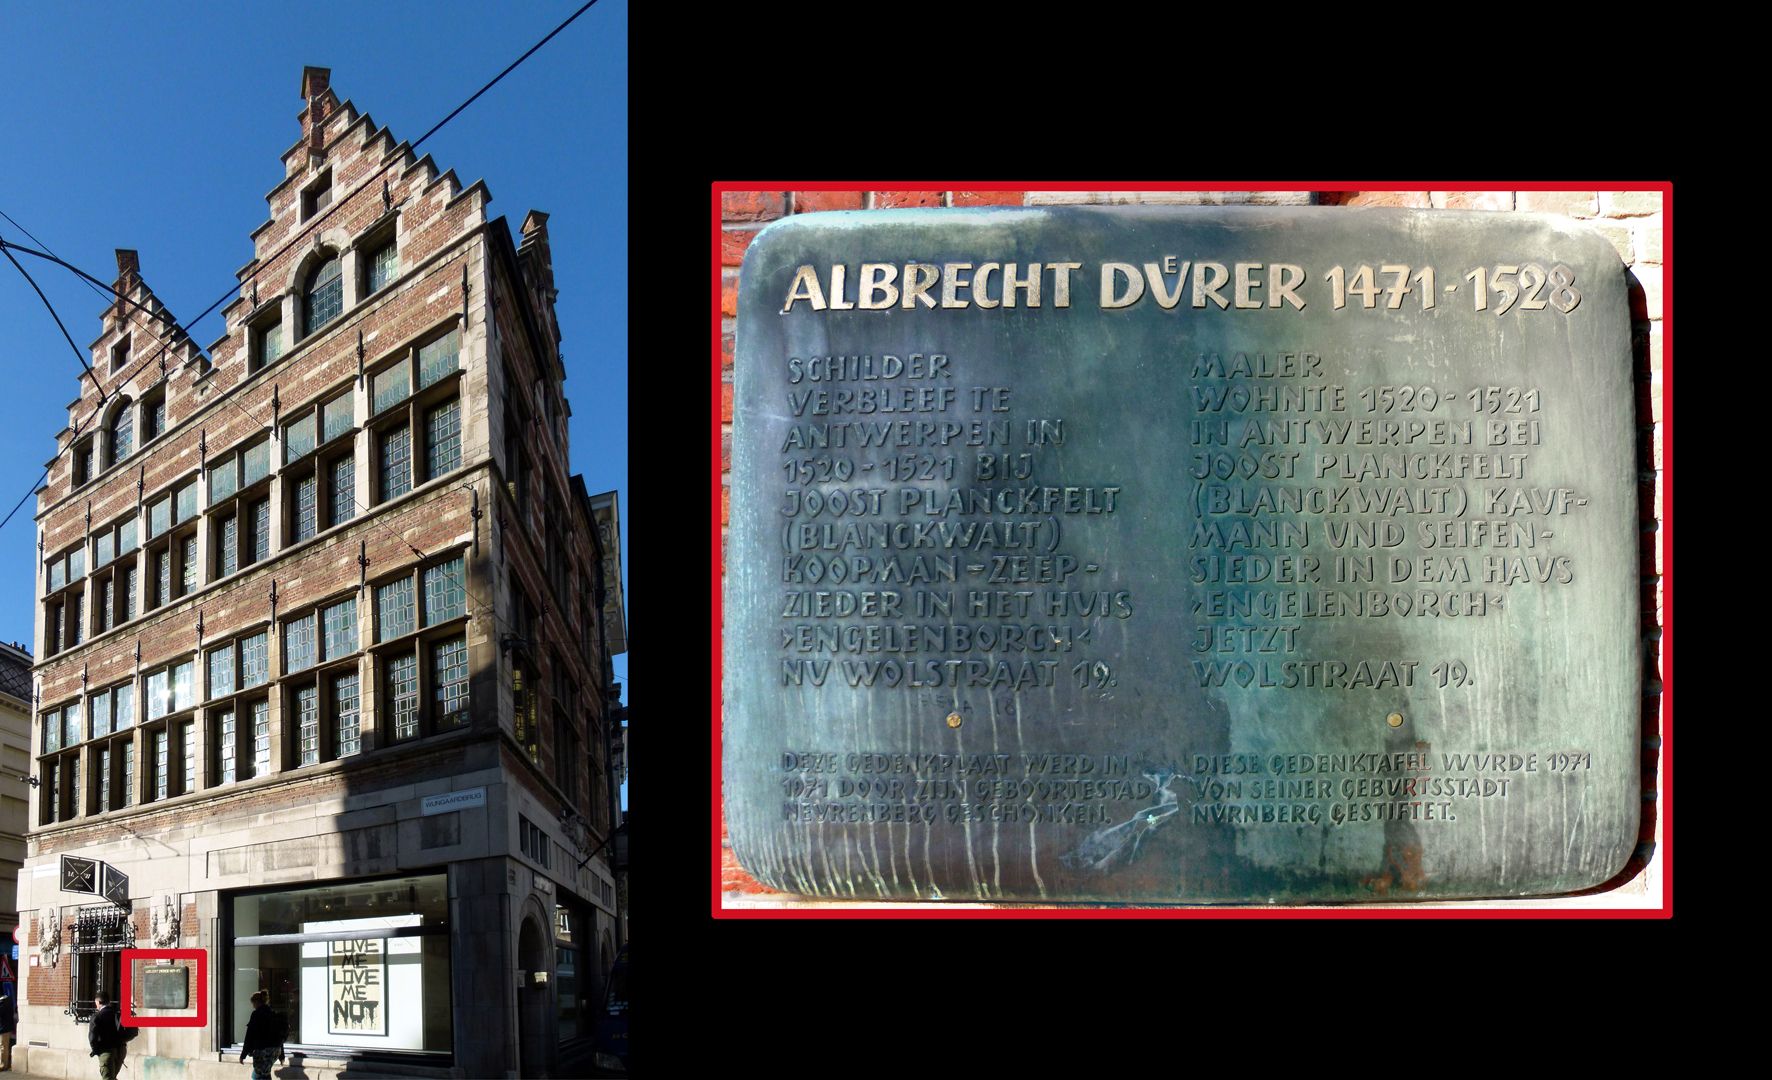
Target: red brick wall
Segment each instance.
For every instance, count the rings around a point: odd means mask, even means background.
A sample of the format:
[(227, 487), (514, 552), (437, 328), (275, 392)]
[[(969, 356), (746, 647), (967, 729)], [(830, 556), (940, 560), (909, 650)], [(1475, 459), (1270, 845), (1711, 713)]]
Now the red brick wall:
[[(1340, 191), (1314, 193), (1318, 205), (1378, 206), (1552, 213), (1586, 221), (1612, 243), (1631, 272), (1630, 297), (1638, 395), (1642, 616), (1645, 656), (1642, 845), (1620, 880), (1638, 876), (1657, 837), (1660, 766), (1661, 653), (1664, 574), (1661, 545), (1663, 302), (1664, 200), (1661, 192), (1561, 191)], [(734, 336), (739, 268), (752, 237), (769, 222), (792, 214), (816, 211), (936, 206), (1025, 205), (1028, 191), (730, 191), (721, 193), (721, 535), (729, 522)], [(750, 877), (731, 855), (722, 812), (722, 892), (777, 895)], [(1259, 192), (1250, 201), (1263, 201)]]

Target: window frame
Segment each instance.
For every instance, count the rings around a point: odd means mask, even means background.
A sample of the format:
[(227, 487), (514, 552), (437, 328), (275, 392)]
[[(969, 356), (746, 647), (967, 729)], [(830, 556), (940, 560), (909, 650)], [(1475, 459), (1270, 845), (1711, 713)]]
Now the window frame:
[(275, 356), (268, 355), (268, 348), (273, 332), (282, 332), (284, 321), (280, 301), (269, 304), (270, 310), (248, 324), (248, 352), (247, 373), (249, 377), (276, 363), (289, 352), (290, 344), (286, 335), (282, 336), (279, 350)]
[[(247, 440), (212, 460), (205, 472), (209, 504), (202, 512), (210, 543), (207, 569), (211, 583), (235, 575), (270, 559), (279, 550), (272, 521), (277, 509), (271, 502), (272, 481), (279, 471), (273, 467), (271, 452), (272, 441), (267, 433)], [(265, 504), (266, 522), (266, 549), (262, 557), (256, 557), (250, 511), (261, 502)], [(245, 483), (246, 453), (258, 447), (262, 442), (266, 456), (265, 475)], [(229, 517), (235, 521), (234, 569), (224, 569), (224, 528)], [(216, 471), (231, 468), (233, 489), (220, 497), (214, 496)]]
[[(355, 520), (359, 509), (355, 494), (356, 444), (354, 381), (345, 384), (292, 411), (296, 416), (280, 425), (278, 443), (283, 449), (284, 463), (279, 473), (284, 477), (282, 513), (287, 524), (283, 547), (287, 549)], [(352, 500), (347, 517), (338, 519), (333, 480), (334, 466), (347, 461), (352, 472)], [(315, 486), (314, 531), (305, 537), (298, 534), (300, 483), (311, 479)], [(314, 424), (314, 445), (295, 458), (288, 458), (288, 432), (293, 426), (310, 421)], [(328, 408), (344, 401), (351, 410), (351, 424), (328, 438), (326, 424)]]
[[(467, 413), (462, 404), (462, 380), (465, 375), (462, 357), (465, 339), (458, 317), (453, 318), (419, 336), (366, 371), (364, 385), (369, 396), (366, 424), (372, 499), (358, 501), (372, 507), (406, 495), (429, 482), (460, 471), (467, 463), (465, 437)], [(456, 461), (449, 469), (433, 472), (429, 463), (432, 447), (429, 423), (431, 414), (452, 402), (456, 403)], [(391, 495), (384, 473), (384, 458), (389, 437), (403, 428), (407, 435), (406, 489)], [(428, 386), (418, 386), (422, 373), (420, 358), (423, 350), (453, 335), (457, 335), (454, 368), (436, 377)], [(377, 379), (405, 365), (407, 392), (377, 410), (375, 390)]]
[[(474, 612), (468, 581), (470, 572), (466, 544), (442, 554), (404, 568), (401, 573), (369, 582), (369, 620), (373, 639), (366, 648), (372, 654), (377, 706), (373, 719), (377, 747), (413, 743), (430, 737), (469, 728), (473, 722), (474, 674), (467, 629)], [(436, 700), (437, 683), (434, 660), (437, 647), (460, 638), (464, 652), (466, 703), (457, 722), (442, 725)], [(461, 564), (462, 611), (428, 623), (424, 572), (459, 560)], [(393, 662), (408, 658), (415, 660), (414, 689), (417, 699), (415, 732), (402, 738), (396, 732), (391, 679)], [(410, 580), (414, 604), (412, 629), (384, 639), (382, 635), (381, 589), (399, 580)]]
[[(301, 221), (305, 223), (317, 214), (331, 206), (333, 199), (333, 172), (329, 165), (302, 189), (300, 198), (301, 214)], [(323, 194), (325, 201), (320, 201)]]
[[(345, 292), (344, 251), (325, 247), (314, 259), (302, 277), (302, 286), (297, 298), (302, 333), (300, 340), (305, 341), (340, 320), (347, 309)], [(315, 301), (319, 289), (337, 289), (337, 308), (327, 318), (315, 321)], [(325, 269), (336, 266), (335, 276), (323, 284), (319, 280)]]
[[(151, 533), (143, 539), (142, 548), (148, 570), (148, 580), (143, 584), (142, 612), (156, 611), (203, 589), (211, 577), (205, 574), (198, 534), (205, 524), (206, 514), (198, 504), (201, 491), (198, 475), (173, 481), (143, 503), (146, 528), (139, 531)], [(153, 511), (163, 500), (167, 507), (167, 524), (163, 532), (152, 536)], [(158, 557), (165, 553), (171, 561), (167, 590), (163, 595), (159, 587)], [(180, 557), (186, 542), (196, 545), (192, 555), (192, 581), (186, 584), (183, 573), (184, 562)], [(179, 517), (179, 498), (187, 490), (191, 493), (192, 509), (188, 517)]]
[[(138, 419), (136, 453), (165, 434), (170, 425), (166, 416), (167, 403), (166, 382), (164, 379), (145, 391), (135, 403)], [(150, 419), (157, 413), (159, 418), (150, 431)]]
[[(396, 221), (389, 220), (385, 225), (374, 226), (351, 245), (357, 252), (360, 265), (358, 299), (362, 300), (381, 293), (400, 276), (399, 247)], [(394, 265), (381, 285), (376, 285), (374, 276), (377, 256), (391, 247), (394, 251)]]
[[(278, 622), (279, 643), (286, 643), (290, 626), (310, 618), (314, 621), (314, 654), (312, 662), (299, 669), (291, 669), (287, 647), (282, 653), (283, 663), (279, 692), (284, 709), (284, 755), (291, 769), (306, 768), (361, 754), (366, 750), (363, 667), (364, 646), (362, 597), (356, 589), (327, 596), (316, 603), (306, 604)], [(335, 680), (348, 675), (357, 678), (357, 750), (344, 756), (338, 752), (338, 699)], [(333, 653), (327, 629), (327, 613), (347, 603), (353, 604), (351, 619), (355, 638), (353, 647)], [(303, 761), (303, 735), (297, 703), (301, 692), (311, 688), (315, 694), (315, 760)]]
[[(90, 635), (96, 637), (124, 625), (140, 615), (135, 594), (139, 587), (139, 567), (141, 562), (140, 519), (132, 513), (96, 531), (90, 536), (89, 569), (86, 576), (90, 593), (86, 606)], [(109, 539), (112, 552), (111, 557), (101, 562), (98, 557), (99, 543)], [(103, 602), (103, 590), (107, 583), (115, 585), (108, 608)], [(128, 549), (122, 548), (125, 529), (131, 532)], [(109, 625), (104, 624), (108, 615)]]

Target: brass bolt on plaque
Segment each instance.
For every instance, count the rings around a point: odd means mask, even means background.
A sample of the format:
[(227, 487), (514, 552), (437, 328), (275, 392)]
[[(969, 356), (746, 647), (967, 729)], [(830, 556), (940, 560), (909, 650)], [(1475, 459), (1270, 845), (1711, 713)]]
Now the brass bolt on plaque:
[(1391, 728), (1399, 728), (1403, 723), (1403, 715), (1397, 712), (1392, 712), (1387, 716), (1386, 721)]
[(961, 726), (963, 720), (962, 716), (957, 712), (949, 714), (945, 719), (948, 727), (956, 729)]

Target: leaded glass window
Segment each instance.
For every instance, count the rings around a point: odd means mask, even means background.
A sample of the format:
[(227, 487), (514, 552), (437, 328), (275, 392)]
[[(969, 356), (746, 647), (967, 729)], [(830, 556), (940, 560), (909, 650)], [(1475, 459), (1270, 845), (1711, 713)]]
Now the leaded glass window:
[(210, 651), (208, 655), (208, 696), (214, 698), (231, 694), (236, 690), (234, 645), (229, 645)]
[(416, 630), (414, 603), (413, 582), (409, 576), (377, 587), (378, 629), (378, 641), (387, 641)]
[(461, 459), (460, 418), (460, 400), (452, 400), (427, 412), (426, 418), (427, 438), (427, 479), (442, 475), (458, 467)]
[(134, 719), (133, 694), (133, 683), (127, 683), (116, 687), (113, 691), (114, 704), (115, 730), (122, 731), (132, 726)]
[(123, 778), (121, 806), (126, 807), (133, 805), (134, 797), (133, 769), (134, 761), (134, 743), (131, 741), (122, 743), (122, 762)]
[(109, 692), (99, 692), (90, 696), (88, 703), (89, 720), (92, 737), (98, 738), (111, 734), (111, 701)]
[(285, 672), (296, 672), (312, 666), (316, 661), (315, 616), (311, 613), (285, 624), (284, 667)]
[(76, 706), (70, 705), (61, 711), (64, 728), (64, 746), (73, 746), (82, 741), (80, 729), (80, 711)]
[(468, 684), (467, 652), (464, 637), (449, 639), (432, 646), (433, 669), (438, 711), (437, 728), (445, 728), (467, 723)]
[(410, 360), (403, 359), (391, 367), (375, 375), (372, 385), (372, 396), (371, 415), (376, 415), (409, 396), (411, 391)]
[(295, 496), (294, 534), (292, 542), (299, 542), (315, 536), (318, 530), (317, 477), (309, 474), (297, 481)]
[(325, 404), (323, 411), (323, 442), (329, 442), (343, 435), (351, 429), (354, 423), (352, 394), (348, 391)]
[(197, 506), (197, 486), (196, 481), (192, 480), (175, 490), (174, 523), (187, 521), (196, 514)]
[(270, 550), (269, 530), (270, 522), (270, 505), (268, 499), (252, 503), (249, 508), (249, 514), (253, 531), (252, 538), (251, 562), (256, 563), (268, 558)]
[(153, 554), (156, 573), (157, 590), (155, 600), (155, 606), (163, 605), (171, 599), (171, 550), (161, 549)]
[(137, 612), (136, 604), (138, 569), (134, 566), (129, 566), (123, 571), (125, 584), (124, 595), (124, 616), (125, 620), (134, 618)]
[(342, 276), (340, 259), (334, 254), (314, 272), (305, 296), (305, 326), (308, 333), (314, 333), (342, 313)]
[(119, 556), (136, 550), (137, 544), (137, 525), (133, 518), (120, 524), (118, 532), (118, 543), (117, 552)]
[(424, 625), (429, 626), (463, 615), (465, 611), (465, 583), (463, 579), (463, 560), (459, 558), (424, 570), (425, 605), (424, 610)]
[(184, 764), (182, 783), (180, 793), (189, 793), (195, 790), (195, 772), (196, 750), (194, 735), (194, 720), (188, 720), (180, 724), (180, 741), (182, 745)]
[(397, 271), (398, 257), (396, 244), (392, 241), (375, 250), (369, 258), (369, 264), (367, 282), (367, 292), (372, 294), (386, 286), (395, 276)]
[(170, 710), (170, 703), (168, 694), (169, 671), (163, 670), (149, 674), (147, 681), (147, 719), (151, 721), (166, 715)]
[(318, 763), (318, 688), (312, 684), (296, 690), (295, 701), (299, 734), (299, 763), (304, 766)]
[(161, 729), (152, 733), (151, 750), (153, 757), (154, 783), (155, 799), (163, 799), (167, 796), (168, 766), (168, 731)]
[(316, 444), (316, 423), (315, 414), (308, 410), (301, 418), (287, 425), (284, 430), (284, 463), (292, 463), (312, 451)]
[(127, 405), (119, 410), (111, 425), (111, 462), (115, 463), (126, 459), (133, 451), (133, 417), (131, 409)]
[(109, 804), (111, 787), (111, 763), (112, 753), (111, 748), (105, 747), (98, 750), (99, 781), (97, 791), (98, 811), (103, 812), (110, 808)]
[(380, 449), (380, 466), (381, 496), (383, 500), (394, 498), (410, 491), (412, 487), (411, 474), (411, 433), (409, 427), (403, 425), (383, 433)]
[(340, 658), (356, 651), (358, 646), (357, 618), (354, 598), (349, 598), (340, 603), (324, 609), (325, 659), (331, 660)]
[(171, 520), (172, 501), (170, 495), (158, 499), (149, 505), (149, 513), (148, 534), (150, 538), (161, 535), (170, 528)]
[(44, 743), (44, 753), (50, 753), (61, 749), (63, 732), (58, 710), (50, 710), (42, 713), (42, 723)]
[(435, 384), (447, 375), (458, 369), (460, 341), (460, 332), (457, 328), (438, 340), (420, 348), (418, 354), (418, 389), (423, 389)]
[(417, 657), (411, 653), (389, 658), (387, 667), (390, 696), (390, 714), (394, 739), (398, 740), (416, 736), (418, 731), (418, 698)]
[(236, 759), (237, 743), (236, 720), (234, 711), (230, 709), (218, 714), (219, 732), (219, 778), (221, 783), (230, 783), (236, 780)]
[(174, 667), (172, 671), (173, 711), (181, 711), (193, 707), (195, 703), (195, 661), (188, 661)]
[(219, 575), (224, 576), (234, 573), (238, 570), (238, 521), (236, 515), (230, 515), (222, 520), (220, 530)]
[(334, 677), (332, 686), (333, 700), (336, 710), (336, 736), (335, 741), (337, 756), (344, 757), (358, 753), (361, 748), (359, 725), (359, 696), (358, 675), (353, 672)]
[(268, 632), (261, 632), (241, 640), (240, 683), (242, 689), (263, 685), (268, 680)]
[(114, 534), (108, 529), (96, 536), (95, 545), (95, 556), (94, 563), (95, 567), (101, 567), (109, 563), (114, 557)]
[(182, 589), (185, 594), (195, 591), (197, 584), (197, 539), (193, 536), (181, 540)]
[(346, 457), (334, 461), (330, 466), (331, 476), (330, 525), (339, 525), (354, 518), (356, 506), (354, 487), (354, 458)]
[(269, 474), (270, 462), (269, 441), (262, 439), (244, 450), (242, 457), (243, 474), (241, 483), (249, 486)]
[(254, 776), (267, 775), (270, 769), (270, 739), (268, 701), (260, 700), (251, 705), (254, 728)]

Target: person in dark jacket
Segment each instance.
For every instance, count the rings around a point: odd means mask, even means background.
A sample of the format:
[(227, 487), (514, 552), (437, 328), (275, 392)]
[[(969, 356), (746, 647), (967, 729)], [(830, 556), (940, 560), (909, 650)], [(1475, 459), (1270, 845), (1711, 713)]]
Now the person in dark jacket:
[(17, 1012), (15, 1004), (10, 995), (0, 994), (0, 1072), (11, 1071), (11, 1056), (17, 1028)]
[(252, 1080), (270, 1080), (272, 1065), (284, 1059), (283, 1041), (286, 1036), (286, 1028), (282, 1017), (268, 1006), (268, 994), (261, 990), (250, 996), (254, 1009), (250, 1016), (240, 1058), (243, 1063), (249, 1054), (253, 1060)]
[(89, 1029), (90, 1056), (99, 1058), (100, 1080), (116, 1080), (125, 1060), (127, 1041), (135, 1037), (139, 1029), (122, 1027), (120, 1019), (120, 1010), (104, 991), (94, 994), (98, 1008), (92, 1018)]

